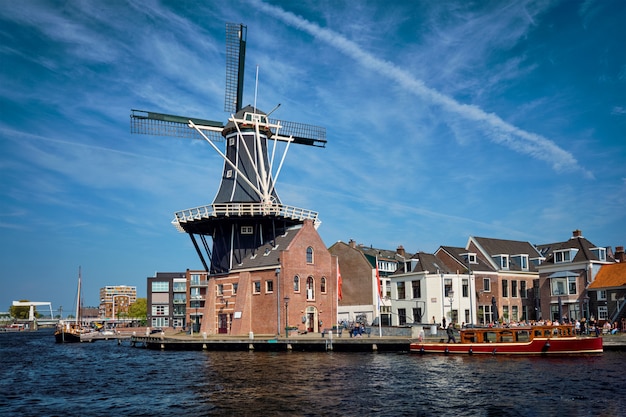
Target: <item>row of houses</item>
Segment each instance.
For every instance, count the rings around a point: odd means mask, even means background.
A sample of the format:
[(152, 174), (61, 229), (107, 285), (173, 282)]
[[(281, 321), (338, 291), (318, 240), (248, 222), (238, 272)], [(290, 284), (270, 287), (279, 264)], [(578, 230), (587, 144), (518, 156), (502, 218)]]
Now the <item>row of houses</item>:
[(539, 245), (528, 242), (471, 236), (464, 247), (441, 246), (433, 253), (408, 254), (401, 245), (395, 251), (368, 247), (351, 240), (347, 243), (338, 241), (327, 249), (312, 222), (304, 222), (264, 245), (222, 275), (210, 275), (205, 271), (188, 271), (177, 273), (158, 273), (148, 279), (148, 319), (152, 327), (178, 327), (209, 334), (280, 334), (285, 331), (318, 332), (339, 324), (349, 324), (357, 321), (380, 326), (443, 325), (450, 323), (482, 325), (498, 322), (525, 322), (539, 320), (579, 320), (583, 318), (611, 322), (625, 318), (626, 260), (623, 247), (612, 248), (598, 246), (587, 240), (578, 229), (565, 241)]

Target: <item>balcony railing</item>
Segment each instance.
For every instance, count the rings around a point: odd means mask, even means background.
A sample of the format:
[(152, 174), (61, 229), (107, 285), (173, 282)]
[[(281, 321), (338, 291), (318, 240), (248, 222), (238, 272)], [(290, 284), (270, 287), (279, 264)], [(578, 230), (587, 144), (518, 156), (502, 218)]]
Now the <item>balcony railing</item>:
[(208, 287), (208, 280), (202, 280), (200, 281), (190, 281), (190, 287)]
[(228, 203), (224, 204), (214, 204), (183, 210), (175, 213), (175, 217), (172, 223), (180, 232), (186, 232), (181, 224), (198, 220), (222, 217), (237, 216), (273, 216), (293, 219), (303, 221), (308, 219), (313, 220), (316, 227), (321, 223), (318, 219), (318, 213), (314, 211), (281, 204), (249, 203)]

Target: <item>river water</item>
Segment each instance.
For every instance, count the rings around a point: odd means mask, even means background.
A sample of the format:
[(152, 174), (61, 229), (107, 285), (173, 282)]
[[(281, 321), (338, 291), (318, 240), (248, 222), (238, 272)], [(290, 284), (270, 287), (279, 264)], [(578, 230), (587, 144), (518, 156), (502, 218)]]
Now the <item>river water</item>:
[(489, 356), (446, 356), (399, 353), (348, 353), (155, 351), (118, 344), (114, 341), (99, 341), (88, 344), (55, 344), (52, 332), (47, 329), (36, 332), (0, 333), (0, 415), (5, 416), (256, 416), (557, 416), (626, 416), (626, 352), (606, 352), (602, 355), (548, 358)]

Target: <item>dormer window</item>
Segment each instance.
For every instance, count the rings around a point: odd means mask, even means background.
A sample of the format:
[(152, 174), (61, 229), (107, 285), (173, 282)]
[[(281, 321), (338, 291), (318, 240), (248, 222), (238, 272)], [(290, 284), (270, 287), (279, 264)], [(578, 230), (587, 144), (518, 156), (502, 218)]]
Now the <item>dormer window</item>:
[(465, 262), (471, 264), (477, 264), (477, 258), (476, 253), (465, 253), (460, 255), (465, 258)]
[(557, 263), (565, 263), (572, 262), (578, 251), (578, 249), (572, 248), (563, 250), (555, 251), (554, 254), (554, 262)]
[(495, 255), (492, 257), (493, 259), (496, 263), (499, 269), (508, 270), (509, 268), (509, 255), (505, 254), (498, 254), (500, 255)]
[(591, 248), (591, 251), (596, 257), (599, 261), (606, 261), (606, 248)]
[(519, 266), (522, 271), (528, 271), (529, 267), (529, 256), (526, 254), (521, 254), (517, 255), (512, 255), (512, 261), (516, 263)]

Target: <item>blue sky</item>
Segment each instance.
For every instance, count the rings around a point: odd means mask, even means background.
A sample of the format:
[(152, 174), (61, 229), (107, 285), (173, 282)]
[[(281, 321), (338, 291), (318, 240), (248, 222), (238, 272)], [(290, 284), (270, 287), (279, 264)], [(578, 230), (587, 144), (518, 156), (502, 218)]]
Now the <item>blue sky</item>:
[(223, 162), (209, 145), (200, 141), (129, 134), (129, 115), (132, 108), (224, 121), (225, 22), (244, 23), (248, 28), (244, 104), (254, 103), (255, 69), (259, 68), (257, 107), (267, 111), (282, 103), (274, 117), (327, 127), (327, 148), (291, 146), (276, 187), (283, 203), (320, 212), (320, 233), (326, 244), (351, 240), (381, 248), (433, 252), (441, 245), (464, 246), (470, 235), (544, 243), (567, 240), (575, 228), (598, 246), (626, 245), (626, 3), (619, 0), (587, 1), (353, 1), (349, 0), (160, 2), (145, 1), (0, 2), (0, 234), (0, 310), (7, 310), (12, 300), (26, 298), (72, 309), (78, 268), (82, 265), (85, 304), (98, 305), (98, 288), (107, 285), (136, 285), (140, 296), (145, 296), (146, 278), (158, 271), (182, 271), (201, 267), (189, 238), (170, 225), (174, 211), (212, 203), (219, 184)]

